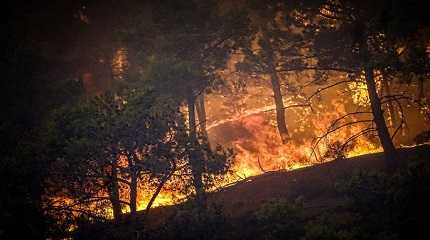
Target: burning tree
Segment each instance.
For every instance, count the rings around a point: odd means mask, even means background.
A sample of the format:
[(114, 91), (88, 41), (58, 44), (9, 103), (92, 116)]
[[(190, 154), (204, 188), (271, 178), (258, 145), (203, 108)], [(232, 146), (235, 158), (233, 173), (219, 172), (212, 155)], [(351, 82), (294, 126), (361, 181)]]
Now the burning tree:
[(275, 105), (277, 127), (283, 143), (288, 143), (290, 136), (286, 123), (285, 114), (285, 109), (292, 106), (285, 106), (282, 90), (288, 89), (289, 82), (280, 75), (279, 66), (286, 66), (297, 71), (306, 70), (302, 67), (308, 58), (305, 53), (310, 46), (310, 41), (290, 27), (286, 21), (286, 8), (284, 3), (262, 1), (258, 3), (252, 2), (248, 7), (250, 18), (253, 19), (249, 24), (250, 34), (248, 34), (248, 42), (241, 49), (241, 53), (245, 55), (244, 59), (237, 64), (239, 70), (254, 76), (260, 75), (267, 75), (270, 79)]
[[(148, 4), (144, 8), (154, 10), (151, 19), (143, 23), (131, 23), (133, 28), (140, 29), (136, 32), (125, 32), (126, 38), (137, 54), (136, 58), (136, 65), (139, 70), (137, 76), (147, 82), (161, 93), (166, 93), (173, 97), (187, 108), (188, 127), (187, 131), (188, 139), (187, 157), (190, 164), (197, 201), (205, 203), (205, 173), (210, 172), (207, 165), (218, 151), (213, 151), (209, 148), (206, 133), (206, 116), (204, 102), (204, 95), (206, 91), (220, 82), (216, 70), (224, 65), (236, 41), (241, 35), (235, 33), (239, 28), (242, 18), (238, 15), (220, 12), (217, 1), (207, 1), (203, 2), (191, 1), (181, 3), (173, 1), (168, 3)], [(134, 38), (141, 33), (145, 33), (148, 38)], [(136, 13), (138, 17), (142, 13)]]
[(62, 150), (57, 153), (57, 159), (53, 168), (53, 175), (49, 181), (61, 193), (52, 196), (54, 209), (70, 212), (73, 216), (74, 212), (87, 214), (92, 217), (98, 217), (102, 212), (108, 213), (112, 208), (112, 216), (116, 221), (121, 218), (123, 208), (127, 206), (134, 215), (137, 209), (137, 198), (142, 181), (149, 178), (152, 182), (158, 185), (147, 205), (148, 210), (166, 181), (178, 170), (180, 164), (182, 147), (180, 138), (183, 131), (181, 120), (181, 115), (176, 106), (166, 98), (157, 97), (149, 91), (133, 90), (122, 96), (107, 93), (61, 112), (56, 122), (57, 135), (56, 144)]
[[(426, 8), (417, 2), (395, 0), (377, 1), (306, 0), (285, 2), (277, 0), (245, 1), (182, 1), (168, 0), (159, 2), (151, 1), (108, 2), (100, 1), (61, 3), (12, 4), (12, 17), (8, 22), (8, 41), (5, 62), (9, 65), (3, 93), (3, 115), (0, 130), (4, 141), (0, 172), (2, 177), (0, 238), (19, 235), (23, 238), (46, 238), (45, 229), (52, 227), (43, 214), (51, 213), (66, 224), (65, 218), (114, 219), (115, 224), (129, 212), (132, 220), (137, 220), (138, 210), (145, 210), (146, 217), (151, 207), (160, 203), (156, 198), (166, 193), (195, 197), (200, 206), (205, 206), (206, 191), (219, 186), (218, 177), (226, 174), (231, 163), (233, 152), (209, 142), (208, 137), (233, 146), (238, 150), (237, 174), (241, 169), (246, 177), (273, 170), (292, 169), (310, 165), (311, 138), (325, 130), (313, 143), (319, 147), (319, 158), (350, 158), (354, 142), (363, 135), (369, 138), (357, 144), (361, 154), (370, 152), (363, 145), (380, 142), (385, 151), (387, 167), (394, 168), (398, 165), (396, 145), (407, 142), (395, 137), (406, 127), (405, 104), (418, 106), (430, 118), (425, 86), (430, 70), (430, 38)], [(247, 79), (233, 83), (243, 89), (245, 102), (236, 95), (232, 101), (222, 93), (214, 98), (208, 94), (225, 88), (224, 70), (240, 58), (234, 70), (242, 70)], [(406, 93), (399, 90), (401, 85), (418, 86)], [(424, 131), (416, 141), (427, 142), (429, 132)], [(216, 115), (206, 127), (206, 107), (209, 115)], [(251, 78), (262, 80), (259, 86), (252, 86)], [(421, 132), (424, 124), (411, 124)], [(88, 96), (82, 96), (81, 82)], [(245, 9), (245, 14), (234, 11), (240, 8)], [(323, 101), (322, 92), (330, 96)]]
[[(384, 105), (389, 107), (393, 119), (396, 115), (392, 109), (392, 102), (397, 103), (399, 110), (403, 109), (398, 99), (407, 98), (398, 94), (391, 94), (387, 87), (394, 78), (404, 79), (411, 69), (407, 67), (412, 59), (401, 59), (401, 50), (406, 48), (401, 39), (418, 39), (413, 37), (420, 29), (407, 29), (411, 31), (400, 37), (398, 32), (402, 32), (407, 24), (406, 22), (399, 23), (404, 15), (396, 15), (399, 6), (388, 2), (379, 3), (371, 2), (364, 2), (358, 3), (351, 1), (342, 2), (336, 1), (324, 1), (315, 5), (315, 2), (301, 4), (297, 11), (291, 11), (290, 19), (294, 21), (295, 26), (310, 33), (313, 40), (312, 53), (316, 60), (316, 64), (304, 65), (303, 69), (309, 68), (321, 71), (334, 71), (348, 75), (351, 80), (340, 81), (318, 90), (317, 94), (331, 87), (352, 81), (357, 81), (361, 75), (365, 84), (375, 127), (386, 156), (386, 166), (392, 169), (398, 165), (398, 160), (395, 147), (392, 140), (398, 130), (404, 123), (402, 120), (391, 135), (384, 116)], [(388, 94), (384, 96), (379, 93), (376, 78), (380, 79)], [(421, 52), (421, 60), (426, 49), (419, 49), (408, 44), (410, 53)], [(413, 70), (422, 74), (427, 71), (425, 65), (420, 65), (421, 70)], [(343, 119), (354, 114), (363, 114), (368, 113), (359, 111), (340, 117)], [(368, 130), (367, 129), (357, 134), (357, 138)], [(413, 22), (414, 18), (408, 21)], [(423, 37), (418, 40), (423, 41)]]

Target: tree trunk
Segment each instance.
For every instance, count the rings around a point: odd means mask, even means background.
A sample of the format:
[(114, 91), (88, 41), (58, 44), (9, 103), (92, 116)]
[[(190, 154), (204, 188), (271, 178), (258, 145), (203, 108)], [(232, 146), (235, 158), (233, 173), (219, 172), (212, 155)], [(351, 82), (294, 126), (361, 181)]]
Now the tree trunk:
[(395, 148), (390, 135), (386, 124), (381, 106), (381, 102), (379, 97), (377, 93), (376, 86), (374, 79), (373, 67), (366, 65), (365, 70), (365, 76), (370, 103), (379, 138), (384, 151), (385, 157), (385, 162), (388, 169), (395, 169), (398, 165), (398, 158), (396, 148)]
[(206, 114), (204, 98), (204, 93), (201, 93), (196, 99), (196, 110), (198, 118), (199, 126), (199, 128), (202, 134), (207, 138), (208, 136), (206, 129)]
[(175, 170), (172, 170), (169, 174), (164, 177), (163, 177), (161, 181), (157, 187), (156, 191), (153, 194), (151, 198), (146, 207), (145, 211), (144, 220), (148, 214), (151, 208), (157, 196), (158, 196), (162, 189), (165, 184), (173, 174)]
[(109, 191), (110, 199), (113, 211), (113, 217), (115, 221), (119, 221), (121, 217), (122, 214), (120, 200), (119, 191), (119, 187), (118, 182), (116, 156), (113, 161), (111, 173), (111, 181), (109, 184)]
[(420, 104), (421, 103), (423, 98), (424, 98), (424, 79), (425, 78), (421, 77), (418, 79), (417, 94), (417, 100)]
[(286, 124), (285, 115), (285, 110), (283, 102), (283, 97), (280, 88), (280, 83), (278, 75), (276, 71), (275, 61), (275, 57), (269, 41), (264, 33), (263, 37), (264, 45), (265, 50), (266, 50), (268, 70), (270, 76), (272, 89), (274, 94), (274, 99), (276, 107), (276, 116), (277, 126), (281, 139), (284, 144), (288, 142), (290, 138)]
[[(396, 110), (395, 112), (395, 107), (392, 102), (387, 102), (389, 113), (391, 120), (391, 124), (393, 127), (397, 127), (398, 124)], [(386, 94), (386, 95), (390, 96), (391, 94), (391, 90), (390, 85), (386, 79), (383, 79), (382, 82), (383, 88)]]
[(136, 165), (136, 163), (138, 160), (137, 154), (135, 153), (127, 154), (128, 168), (130, 176), (130, 181), (129, 188), (130, 186), (129, 198), (130, 214), (133, 218), (136, 216), (137, 210), (137, 201), (138, 181), (138, 175), (139, 171)]
[(132, 217), (136, 216), (137, 208), (137, 174), (135, 170), (136, 169), (131, 169), (131, 171), (130, 178), (131, 176), (130, 183), (130, 213)]
[(202, 157), (199, 147), (199, 143), (197, 139), (196, 125), (195, 110), (195, 97), (191, 96), (188, 100), (189, 124), (189, 134), (191, 145), (190, 154), (189, 159), (193, 177), (193, 183), (195, 188), (196, 194), (196, 200), (201, 206), (205, 206), (205, 194), (204, 185), (202, 179), (203, 170)]
[(289, 135), (287, 127), (286, 128), (285, 111), (283, 102), (283, 98), (280, 89), (280, 84), (279, 79), (276, 72), (272, 72), (270, 75), (271, 79), (272, 89), (274, 94), (274, 98), (276, 107), (276, 117), (278, 130), (282, 141), (284, 144), (288, 142), (290, 138)]

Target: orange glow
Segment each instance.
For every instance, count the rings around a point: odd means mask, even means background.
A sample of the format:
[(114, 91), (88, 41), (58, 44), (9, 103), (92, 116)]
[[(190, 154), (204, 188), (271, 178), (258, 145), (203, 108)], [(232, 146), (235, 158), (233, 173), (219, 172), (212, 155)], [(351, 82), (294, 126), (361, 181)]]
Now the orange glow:
[(129, 62), (128, 61), (128, 52), (127, 48), (121, 47), (115, 50), (112, 60), (112, 73), (116, 81), (117, 80), (124, 80), (124, 75), (127, 70)]
[[(247, 86), (246, 91), (237, 93), (233, 95), (218, 93), (207, 96), (208, 122), (207, 128), (210, 141), (233, 147), (236, 154), (235, 162), (233, 169), (237, 177), (231, 181), (261, 174), (269, 171), (290, 170), (315, 164), (334, 159), (333, 149), (364, 129), (370, 124), (362, 123), (347, 126), (331, 133), (315, 146), (315, 138), (324, 134), (329, 126), (338, 118), (348, 113), (350, 106), (368, 107), (367, 92), (366, 86), (355, 86), (347, 85), (335, 87), (326, 93), (327, 97), (314, 102), (312, 110), (306, 107), (288, 108), (286, 112), (287, 125), (291, 135), (291, 141), (283, 145), (275, 124), (275, 107), (270, 86), (265, 81), (264, 75), (261, 79), (256, 80)], [(348, 148), (346, 146), (342, 154), (345, 158), (382, 150), (378, 145), (365, 137), (355, 139)], [(305, 97), (303, 92), (299, 95), (284, 94), (284, 107), (303, 104)], [(359, 120), (363, 120), (363, 117), (352, 116), (340, 122), (342, 124)], [(339, 94), (346, 90), (354, 95), (339, 99)], [(364, 114), (364, 119), (369, 119), (369, 114)]]
[[(205, 97), (207, 116), (206, 122), (209, 140), (212, 146), (218, 144), (233, 148), (236, 155), (232, 170), (213, 190), (249, 177), (272, 171), (286, 171), (309, 166), (341, 157), (347, 158), (382, 151), (378, 142), (369, 137), (362, 136), (355, 139), (342, 151), (338, 148), (353, 136), (359, 133), (364, 129), (371, 126), (370, 121), (346, 126), (335, 131), (323, 138), (316, 144), (316, 140), (331, 128), (350, 122), (372, 119), (372, 114), (352, 115), (332, 127), (335, 120), (357, 109), (364, 111), (369, 111), (369, 102), (364, 74), (360, 74), (357, 82), (352, 82), (337, 86), (325, 92), (323, 97), (317, 96), (312, 101), (312, 109), (306, 107), (290, 108), (286, 109), (287, 126), (292, 139), (284, 145), (281, 140), (276, 125), (275, 107), (270, 81), (263, 75), (247, 81), (246, 86), (242, 89), (235, 89), (239, 77), (224, 77), (230, 89), (212, 93)], [(153, 203), (152, 207), (156, 207), (175, 204), (187, 197), (176, 188), (169, 187), (178, 183), (173, 179), (167, 183)], [(303, 104), (307, 97), (322, 86), (313, 86), (307, 91), (299, 91), (293, 92), (282, 86), (284, 107)], [(144, 179), (139, 186), (137, 201), (137, 210), (144, 210), (154, 191), (154, 186), (148, 186), (149, 179)], [(113, 60), (113, 66), (120, 79), (127, 65), (127, 52), (123, 49), (118, 49)], [(283, 80), (287, 84), (308, 82), (313, 73), (309, 73), (306, 77), (298, 76), (287, 76), (289, 81)], [(121, 200), (128, 201), (129, 197), (129, 191), (128, 186), (122, 184), (120, 194)], [(105, 207), (102, 213), (112, 219), (112, 210)], [(345, 81), (346, 77), (340, 74), (332, 74), (332, 78)], [(119, 165), (127, 167), (127, 160), (120, 156)], [(376, 72), (376, 83), (378, 90), (381, 85), (381, 79)], [(187, 119), (189, 110), (182, 105), (181, 110)], [(72, 200), (62, 200), (67, 204), (73, 204)], [(130, 212), (129, 207), (124, 207), (123, 212)], [(89, 205), (88, 208), (95, 208), (95, 205)], [(125, 180), (128, 176), (122, 176)]]

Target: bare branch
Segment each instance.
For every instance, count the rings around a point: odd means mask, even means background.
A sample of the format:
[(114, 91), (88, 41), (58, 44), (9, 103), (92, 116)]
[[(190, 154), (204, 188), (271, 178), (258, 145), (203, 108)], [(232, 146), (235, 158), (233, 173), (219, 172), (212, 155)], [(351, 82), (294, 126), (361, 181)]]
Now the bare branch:
[(333, 120), (332, 124), (327, 128), (330, 129), (335, 126), (338, 122), (344, 119), (349, 116), (360, 114), (370, 114), (373, 112), (367, 111), (357, 111), (359, 112), (354, 112), (348, 113), (340, 117), (334, 121)]
[(328, 136), (330, 134), (342, 128), (356, 124), (360, 123), (373, 122), (373, 120), (361, 120), (359, 121), (349, 122), (339, 126), (330, 130), (328, 130), (322, 135), (316, 138), (315, 137), (316, 141), (312, 148), (312, 153), (310, 157), (312, 158), (314, 155), (317, 160), (318, 158), (315, 151), (316, 147), (317, 147), (321, 140)]
[(351, 143), (349, 142), (353, 141), (358, 138), (370, 132), (378, 131), (375, 128), (371, 127), (372, 128), (367, 128), (355, 134), (346, 140), (343, 144), (341, 148), (342, 152), (344, 150), (348, 143)]
[(266, 169), (265, 171), (261, 164), (260, 159), (260, 158), (261, 157), (257, 156), (257, 160), (259, 168), (263, 173), (266, 173)]
[(314, 97), (323, 91), (324, 91), (331, 88), (341, 84), (351, 82), (356, 82), (353, 80), (343, 80), (345, 81), (340, 81), (335, 83), (319, 89), (315, 92), (309, 97), (307, 98), (309, 102), (313, 97)]
[(301, 67), (297, 67), (285, 69), (280, 69), (276, 71), (279, 72), (283, 72), (302, 71), (309, 70), (324, 71), (332, 71), (350, 73), (356, 73), (357, 71), (353, 69), (342, 68), (330, 67), (326, 67), (308, 66), (299, 66)]

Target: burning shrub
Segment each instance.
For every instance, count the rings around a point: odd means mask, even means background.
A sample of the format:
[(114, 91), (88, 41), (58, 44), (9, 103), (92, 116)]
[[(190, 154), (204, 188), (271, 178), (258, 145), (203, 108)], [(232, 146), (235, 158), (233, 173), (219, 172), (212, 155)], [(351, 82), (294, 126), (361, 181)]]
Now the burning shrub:
[(345, 154), (347, 151), (342, 143), (338, 141), (335, 142), (328, 145), (328, 149), (324, 156), (325, 159), (344, 159), (346, 158), (346, 154)]
[[(117, 94), (107, 93), (75, 106), (67, 107), (58, 114), (55, 129), (57, 133), (56, 144), (59, 149), (52, 171), (54, 176), (50, 180), (59, 190), (59, 194), (50, 197), (57, 203), (52, 205), (59, 211), (68, 211), (74, 216), (85, 214), (95, 217), (103, 217), (121, 220), (123, 211), (128, 208), (132, 215), (135, 215), (140, 202), (147, 202), (148, 209), (154, 202), (155, 198), (174, 173), (178, 174), (178, 169), (183, 166), (184, 162), (180, 156), (184, 148), (181, 141), (183, 131), (181, 115), (172, 99), (160, 96), (149, 90), (141, 90), (127, 89)], [(152, 198), (144, 199), (143, 193), (151, 192)]]

